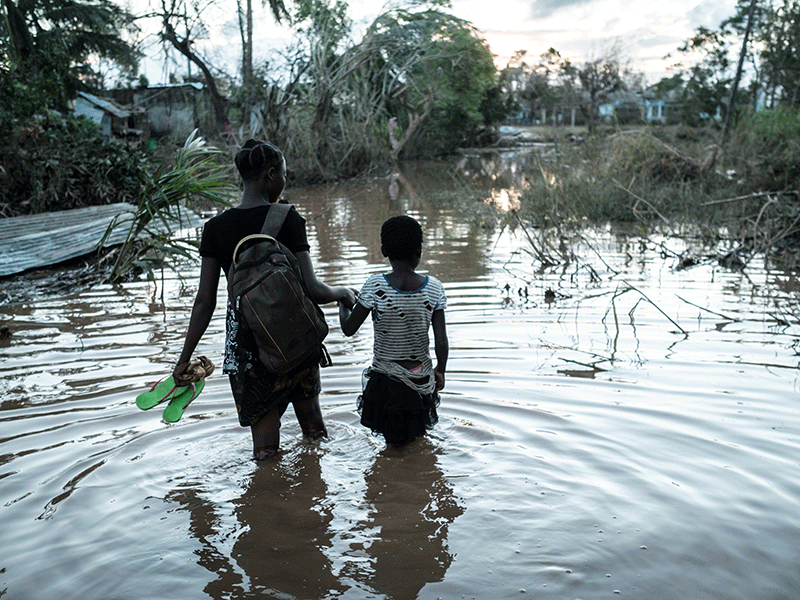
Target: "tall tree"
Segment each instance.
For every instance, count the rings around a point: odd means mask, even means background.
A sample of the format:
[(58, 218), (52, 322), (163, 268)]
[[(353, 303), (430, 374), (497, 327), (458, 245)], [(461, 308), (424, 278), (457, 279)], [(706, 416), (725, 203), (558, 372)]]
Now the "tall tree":
[(497, 73), (489, 47), (470, 23), (435, 9), (418, 11), (397, 9), (381, 14), (368, 30), (359, 49), (371, 58), (368, 63), (373, 68), (372, 81), (382, 89), (381, 97), (389, 114), (398, 119), (400, 133), (393, 151), (393, 155), (432, 155), (449, 152), (466, 139), (484, 120), (481, 108), (488, 90), (497, 85)]
[(335, 0), (331, 3), (324, 0), (298, 0), (294, 19), (297, 24), (297, 32), (304, 41), (305, 51), (308, 61), (305, 66), (305, 82), (313, 100), (313, 117), (309, 125), (315, 137), (314, 154), (323, 165), (333, 159), (331, 120), (334, 115), (334, 103), (336, 96), (342, 96), (347, 87), (345, 82), (352, 71), (353, 64), (345, 55), (341, 46), (348, 37), (351, 29), (351, 21), (347, 15), (348, 5), (342, 0)]
[[(202, 3), (184, 0), (161, 0), (160, 9), (153, 15), (160, 19), (161, 38), (182, 55), (201, 72), (213, 108), (215, 125), (218, 129), (228, 123), (228, 99), (221, 93), (214, 73), (216, 69), (197, 47), (196, 42), (208, 33), (209, 28), (206, 10), (215, 5), (215, 2)], [(241, 66), (242, 84), (237, 94), (244, 121), (248, 121), (252, 108), (257, 101), (258, 83), (255, 78), (253, 59), (253, 0), (236, 0), (238, 20), (242, 47)], [(278, 23), (290, 16), (283, 0), (262, 0), (262, 5), (268, 5), (274, 18)]]
[[(753, 34), (755, 50), (753, 60), (757, 60), (766, 94), (770, 104), (800, 105), (800, 0), (783, 0), (773, 1), (763, 0), (756, 4)], [(745, 11), (746, 5), (743, 0), (738, 6), (737, 15), (729, 21), (730, 25), (741, 29), (745, 20)]]
[(552, 47), (547, 52), (542, 54), (538, 63), (530, 64), (523, 59), (527, 54), (527, 50), (518, 50), (513, 54), (506, 67), (500, 74), (500, 80), (505, 92), (513, 98), (522, 110), (524, 119), (530, 123), (544, 114), (546, 119), (547, 112), (554, 107), (556, 96), (555, 82), (561, 63), (560, 54)]
[[(358, 43), (351, 43), (352, 28), (345, 3), (337, 0), (298, 0), (292, 17), (296, 34), (291, 48), (283, 56), (288, 67), (269, 85), (260, 86), (252, 122), (282, 145), (295, 168), (314, 180), (356, 175), (394, 156), (434, 155), (452, 150), (494, 113), (492, 89), (497, 85), (496, 71), (489, 48), (469, 23), (428, 7), (395, 8), (378, 16)], [(390, 142), (390, 122), (395, 144)]]
[(733, 107), (735, 106), (738, 89), (741, 80), (745, 58), (747, 53), (748, 43), (753, 26), (755, 11), (757, 0), (750, 0), (747, 22), (743, 36), (736, 72), (732, 86), (730, 98), (728, 105), (730, 107), (727, 112), (722, 137), (722, 146), (726, 143), (728, 138), (734, 112)]
[(228, 124), (228, 102), (219, 89), (210, 64), (203, 56), (194, 49), (194, 40), (206, 29), (197, 6), (188, 6), (184, 0), (161, 0), (161, 11), (158, 16), (161, 20), (161, 38), (198, 68), (202, 74), (206, 88), (213, 110), (213, 128), (218, 131)]
[(706, 119), (724, 116), (727, 109), (727, 102), (733, 79), (731, 55), (732, 39), (729, 30), (716, 31), (701, 26), (678, 50), (688, 61), (688, 65), (680, 61), (674, 66), (685, 74), (685, 86), (681, 95), (682, 105), (682, 120), (689, 124), (698, 124)]
[(580, 91), (576, 98), (579, 108), (586, 118), (589, 134), (593, 134), (596, 130), (599, 119), (599, 111), (600, 105), (608, 101), (614, 93), (627, 89), (625, 78), (627, 74), (627, 67), (622, 64), (621, 54), (618, 48), (612, 46), (604, 51), (599, 57), (590, 59), (579, 65), (574, 65), (567, 61), (562, 62), (561, 73), (567, 84), (579, 83)]
[[(775, 106), (800, 104), (800, 0), (739, 0), (734, 15), (724, 20), (716, 30), (700, 27), (679, 50), (686, 58), (694, 59), (688, 66), (678, 63), (677, 67), (683, 69), (687, 82), (684, 99), (687, 110), (711, 115), (722, 113), (727, 123), (732, 117), (734, 107), (749, 104), (754, 110), (758, 105)], [(733, 54), (739, 49), (736, 73), (732, 72)], [(730, 93), (734, 89), (749, 89), (749, 99), (740, 93)], [(749, 85), (739, 85), (737, 75), (749, 78)], [(745, 44), (749, 37), (753, 43)]]
[[(241, 0), (237, 0), (237, 10), (239, 18), (239, 24), (242, 42), (242, 79), (245, 96), (245, 111), (248, 112), (251, 104), (251, 92), (254, 87), (253, 38), (253, 11), (252, 0), (244, 0), (244, 6)], [(262, 0), (262, 6), (269, 4), (270, 10), (276, 22), (280, 23), (284, 18), (288, 18), (289, 14), (283, 0)]]
[(119, 31), (133, 27), (133, 16), (109, 0), (2, 0), (3, 19), (0, 28), (0, 85), (4, 110), (9, 111), (13, 104), (18, 110), (17, 118), (48, 108), (66, 109), (78, 89), (86, 87), (97, 76), (91, 60), (96, 57), (107, 58), (129, 68), (135, 68), (138, 57)]

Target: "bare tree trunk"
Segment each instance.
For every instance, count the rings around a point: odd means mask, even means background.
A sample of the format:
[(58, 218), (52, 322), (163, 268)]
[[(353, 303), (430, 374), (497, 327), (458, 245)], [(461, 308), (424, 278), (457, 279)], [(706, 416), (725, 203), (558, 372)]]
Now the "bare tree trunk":
[(410, 140), (416, 130), (425, 120), (429, 114), (432, 108), (432, 102), (426, 102), (421, 113), (409, 110), (409, 124), (404, 132), (402, 137), (397, 144), (392, 150), (391, 157), (395, 163), (398, 159), (400, 154), (409, 140)]
[(242, 119), (245, 123), (248, 122), (254, 107), (253, 96), (254, 78), (253, 73), (253, 23), (252, 0), (245, 0), (244, 8), (242, 5), (242, 0), (237, 0), (237, 9), (240, 33), (242, 45), (242, 58), (241, 69), (243, 88), (244, 92), (242, 110)]
[(208, 91), (211, 99), (214, 115), (214, 130), (221, 131), (228, 122), (227, 113), (227, 101), (220, 93), (210, 70), (203, 60), (191, 50), (189, 38), (180, 39), (176, 33), (166, 14), (163, 19), (163, 30), (161, 35), (163, 39), (170, 42), (177, 50), (198, 67), (203, 74)]
[(246, 29), (245, 44), (243, 48), (244, 59), (245, 63), (243, 73), (244, 80), (246, 84), (251, 86), (253, 82), (253, 21), (252, 0), (246, 0)]
[(246, 87), (252, 80), (253, 73), (252, 54), (252, 33), (253, 29), (252, 16), (252, 0), (245, 0), (245, 7), (242, 6), (242, 0), (237, 0), (237, 9), (242, 47), (242, 64), (241, 69), (243, 82)]
[(736, 75), (734, 81), (728, 106), (722, 138), (721, 146), (724, 147), (728, 139), (733, 115), (735, 111), (735, 101), (742, 74), (744, 58), (745, 59), (748, 40), (752, 27), (755, 8), (757, 0), (751, 0), (749, 11), (748, 20), (744, 35), (738, 63)]

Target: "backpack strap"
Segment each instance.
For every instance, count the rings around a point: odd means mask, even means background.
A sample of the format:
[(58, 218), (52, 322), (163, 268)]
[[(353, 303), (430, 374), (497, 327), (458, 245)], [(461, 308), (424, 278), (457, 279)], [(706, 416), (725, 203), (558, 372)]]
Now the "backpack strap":
[(263, 226), (261, 232), (261, 233), (277, 239), (277, 236), (287, 216), (293, 205), (292, 204), (275, 202), (275, 203), (271, 204)]

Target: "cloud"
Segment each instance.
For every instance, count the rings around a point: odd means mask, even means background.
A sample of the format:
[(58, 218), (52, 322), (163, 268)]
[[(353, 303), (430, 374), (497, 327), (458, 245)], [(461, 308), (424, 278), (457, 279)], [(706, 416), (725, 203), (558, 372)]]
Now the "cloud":
[[(621, 41), (626, 59), (630, 58), (634, 69), (640, 68), (657, 78), (674, 60), (665, 61), (664, 56), (675, 51), (700, 25), (714, 29), (725, 19), (735, 14), (737, 0), (674, 0), (670, 3), (654, 1), (620, 0), (495, 0), (487, 6), (486, 0), (452, 0), (452, 11), (455, 15), (468, 20), (483, 33), (495, 55), (498, 66), (504, 67), (514, 52), (525, 49), (532, 63), (549, 48), (555, 48), (566, 58), (578, 63), (601, 54), (613, 43)], [(221, 6), (210, 38), (200, 44), (205, 51), (219, 57), (231, 73), (235, 73), (239, 65), (241, 50), (235, 13)], [(265, 10), (258, 5), (257, 13), (261, 19), (257, 27), (255, 57), (257, 61), (274, 58), (275, 49), (282, 47), (293, 35), (286, 26), (276, 26)], [(352, 16), (359, 26), (366, 26), (385, 6), (386, 0), (365, 0), (350, 3)]]
[(554, 16), (565, 9), (578, 6), (588, 6), (594, 3), (594, 0), (534, 0), (531, 6), (530, 17), (534, 19), (546, 19)]
[(704, 26), (710, 28), (715, 28), (719, 26), (722, 21), (734, 15), (736, 11), (736, 3), (729, 0), (703, 0), (686, 12), (687, 18), (690, 22), (695, 24), (695, 28), (699, 26)]
[(633, 69), (640, 69), (656, 78), (660, 78), (674, 61), (663, 58), (673, 52), (700, 26), (715, 28), (726, 18), (734, 15), (737, 0), (674, 0), (670, 3), (654, 1), (616, 0), (495, 0), (491, 10), (486, 10), (485, 0), (453, 0), (453, 11), (470, 21), (483, 32), (497, 58), (497, 64), (502, 67), (515, 50), (526, 49), (531, 60), (552, 46), (576, 63), (599, 55), (616, 42), (621, 42), (625, 58), (631, 58)]

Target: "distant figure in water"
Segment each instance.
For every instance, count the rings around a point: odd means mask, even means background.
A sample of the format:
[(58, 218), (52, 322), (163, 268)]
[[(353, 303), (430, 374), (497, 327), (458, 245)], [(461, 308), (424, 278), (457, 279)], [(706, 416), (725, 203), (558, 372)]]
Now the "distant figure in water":
[[(438, 420), (439, 391), (445, 387), (445, 373), (449, 350), (445, 321), (446, 295), (441, 282), (434, 277), (415, 273), (422, 254), (422, 228), (416, 220), (407, 216), (395, 216), (386, 221), (381, 228), (381, 251), (388, 258), (392, 269), (388, 274), (372, 274), (364, 284), (352, 310), (344, 303), (339, 303), (339, 314), (342, 330), (346, 336), (353, 336), (371, 312), (374, 328), (373, 363), (364, 373), (367, 382), (357, 403), (363, 425), (384, 436), (388, 445), (400, 447), (425, 434)], [(437, 363), (434, 369), (430, 354), (429, 330), (432, 326)]]
[[(215, 308), (221, 271), (228, 276), (231, 269), (234, 249), (243, 238), (260, 232), (271, 208), (278, 201), (286, 182), (286, 162), (280, 150), (268, 142), (251, 139), (246, 142), (235, 157), (235, 163), (243, 181), (243, 191), (240, 203), (209, 220), (204, 226), (199, 251), (202, 258), (199, 285), (182, 351), (173, 372), (176, 381), (180, 380), (198, 343), (207, 329)], [(258, 360), (258, 351), (251, 336), (240, 335), (235, 313), (228, 301), (226, 324), (225, 358), (222, 372), (228, 373), (240, 424), (251, 429), (255, 460), (261, 460), (275, 455), (279, 445), (280, 418), (291, 403), (305, 437), (316, 439), (328, 436), (319, 405), (319, 394), (321, 390), (318, 355), (314, 355), (284, 375), (271, 372)], [(292, 206), (277, 237), (297, 258), (305, 285), (311, 297), (320, 304), (336, 301), (352, 307), (356, 294), (350, 288), (329, 286), (316, 278), (310, 256), (304, 218)]]

